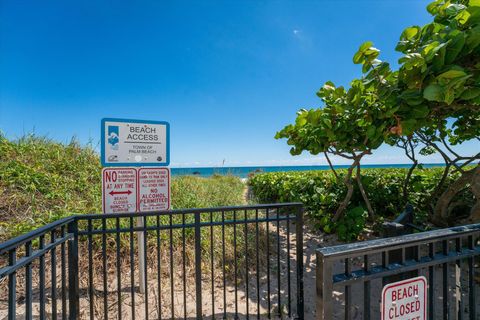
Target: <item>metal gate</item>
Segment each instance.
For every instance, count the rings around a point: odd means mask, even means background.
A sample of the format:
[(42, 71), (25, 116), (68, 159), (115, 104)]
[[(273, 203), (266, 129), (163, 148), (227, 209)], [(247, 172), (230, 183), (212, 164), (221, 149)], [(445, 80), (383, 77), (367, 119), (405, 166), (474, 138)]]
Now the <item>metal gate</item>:
[[(50, 224), (24, 235), (0, 244), (0, 318), (6, 316), (10, 319), (24, 318), (79, 319), (152, 319), (185, 318), (292, 318), (303, 319), (303, 209), (300, 203), (262, 205), (167, 211), (150, 213), (77, 215)], [(146, 264), (139, 264), (139, 253), (142, 249), (146, 254)]]
[(465, 319), (476, 320), (480, 319), (479, 311), (480, 301), (479, 289), (480, 237), (480, 224), (457, 227), (395, 237), (324, 248), (317, 250), (317, 320), (344, 319), (380, 319), (381, 290), (386, 284), (415, 276), (424, 276), (428, 282), (427, 307), (428, 319)]

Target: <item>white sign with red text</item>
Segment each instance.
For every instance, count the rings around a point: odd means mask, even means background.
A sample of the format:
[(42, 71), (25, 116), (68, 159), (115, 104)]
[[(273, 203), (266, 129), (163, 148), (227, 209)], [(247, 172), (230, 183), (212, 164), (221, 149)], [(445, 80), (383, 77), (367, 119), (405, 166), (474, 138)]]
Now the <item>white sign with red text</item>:
[(137, 200), (139, 212), (160, 211), (170, 209), (170, 170), (167, 168), (140, 168), (138, 171), (138, 196)]
[(398, 320), (422, 320), (426, 319), (427, 289), (427, 282), (425, 277), (421, 276), (389, 284), (384, 287), (382, 291), (382, 320), (389, 320), (393, 319)]
[(104, 168), (102, 171), (102, 193), (103, 213), (116, 213), (137, 212), (137, 172), (135, 168)]

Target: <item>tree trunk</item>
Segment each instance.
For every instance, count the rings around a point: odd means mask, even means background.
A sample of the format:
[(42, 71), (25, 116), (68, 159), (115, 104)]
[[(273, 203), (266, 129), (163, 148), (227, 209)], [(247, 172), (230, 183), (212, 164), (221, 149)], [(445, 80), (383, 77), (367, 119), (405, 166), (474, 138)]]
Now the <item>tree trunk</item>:
[(344, 181), (347, 187), (347, 193), (344, 199), (341, 203), (336, 212), (332, 220), (335, 222), (342, 216), (348, 206), (349, 203), (353, 193), (353, 184), (351, 178), (351, 174), (348, 174), (348, 179), (347, 177)]
[(351, 177), (352, 177), (353, 169), (358, 165), (359, 161), (359, 159), (355, 159), (353, 163), (349, 168), (346, 177), (344, 178), (344, 182), (347, 187), (347, 193), (344, 199), (339, 206), (332, 220), (335, 222), (341, 217), (347, 208), (348, 206), (353, 193), (353, 185)]
[(361, 174), (360, 163), (359, 165), (358, 163), (357, 168), (356, 178), (359, 189), (367, 207), (367, 210), (370, 218), (374, 218), (374, 212), (372, 208), (371, 204), (366, 193), (364, 189), (363, 184), (361, 181)]
[(441, 179), (429, 197), (427, 198), (426, 207), (430, 208), (434, 208), (433, 203), (434, 203), (446, 180), (448, 175), (451, 164), (447, 163), (446, 164)]
[(406, 176), (403, 187), (403, 199), (406, 204), (408, 201), (408, 197), (409, 193), (408, 191), (408, 187), (410, 183), (411, 177), (415, 168), (417, 167), (419, 161), (415, 160), (414, 159), (413, 164), (410, 168)]
[(445, 226), (447, 224), (448, 212), (448, 207), (452, 200), (458, 192), (464, 188), (467, 184), (471, 182), (473, 178), (480, 170), (480, 166), (477, 166), (476, 168), (466, 171), (444, 191), (437, 201), (434, 210), (434, 214), (432, 218), (433, 222), (439, 225)]
[(476, 203), (475, 204), (472, 208), (470, 212), (470, 220), (474, 223), (479, 223), (480, 221), (480, 169), (479, 171), (478, 167), (473, 176), (471, 184), (471, 189), (476, 199)]

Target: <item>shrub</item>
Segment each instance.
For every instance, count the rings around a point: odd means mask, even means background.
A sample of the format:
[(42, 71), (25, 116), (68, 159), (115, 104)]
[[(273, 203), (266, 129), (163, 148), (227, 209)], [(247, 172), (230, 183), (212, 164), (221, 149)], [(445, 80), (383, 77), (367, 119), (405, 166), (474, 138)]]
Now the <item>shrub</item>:
[[(248, 182), (256, 199), (261, 202), (282, 202), (299, 201), (305, 204), (308, 216), (313, 223), (327, 232), (337, 232), (342, 240), (354, 240), (364, 228), (366, 218), (363, 199), (356, 185), (354, 191), (349, 209), (344, 217), (334, 224), (331, 219), (339, 203), (343, 199), (346, 189), (343, 183), (339, 183), (331, 171), (305, 171), (301, 172), (281, 172), (257, 174), (251, 177)], [(402, 197), (402, 186), (408, 169), (393, 168), (389, 169), (381, 169), (364, 169), (361, 178), (372, 205), (377, 222), (387, 218), (391, 219), (403, 211), (405, 204)], [(424, 223), (428, 215), (429, 207), (428, 198), (440, 179), (444, 168), (430, 168), (428, 169), (418, 169), (414, 171), (409, 189), (409, 202), (414, 205), (417, 223)], [(472, 198), (471, 194), (463, 194), (467, 201)], [(345, 174), (345, 170), (337, 170), (341, 177)], [(452, 181), (457, 175), (451, 175), (447, 178)]]

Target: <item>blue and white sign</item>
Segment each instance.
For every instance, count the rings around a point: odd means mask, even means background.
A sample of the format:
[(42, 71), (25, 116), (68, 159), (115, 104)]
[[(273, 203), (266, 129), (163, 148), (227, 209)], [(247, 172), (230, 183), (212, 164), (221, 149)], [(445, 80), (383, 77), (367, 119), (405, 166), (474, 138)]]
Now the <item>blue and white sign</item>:
[(101, 126), (101, 158), (102, 166), (168, 166), (170, 161), (169, 148), (169, 123), (161, 121), (133, 120), (125, 119), (103, 118)]

